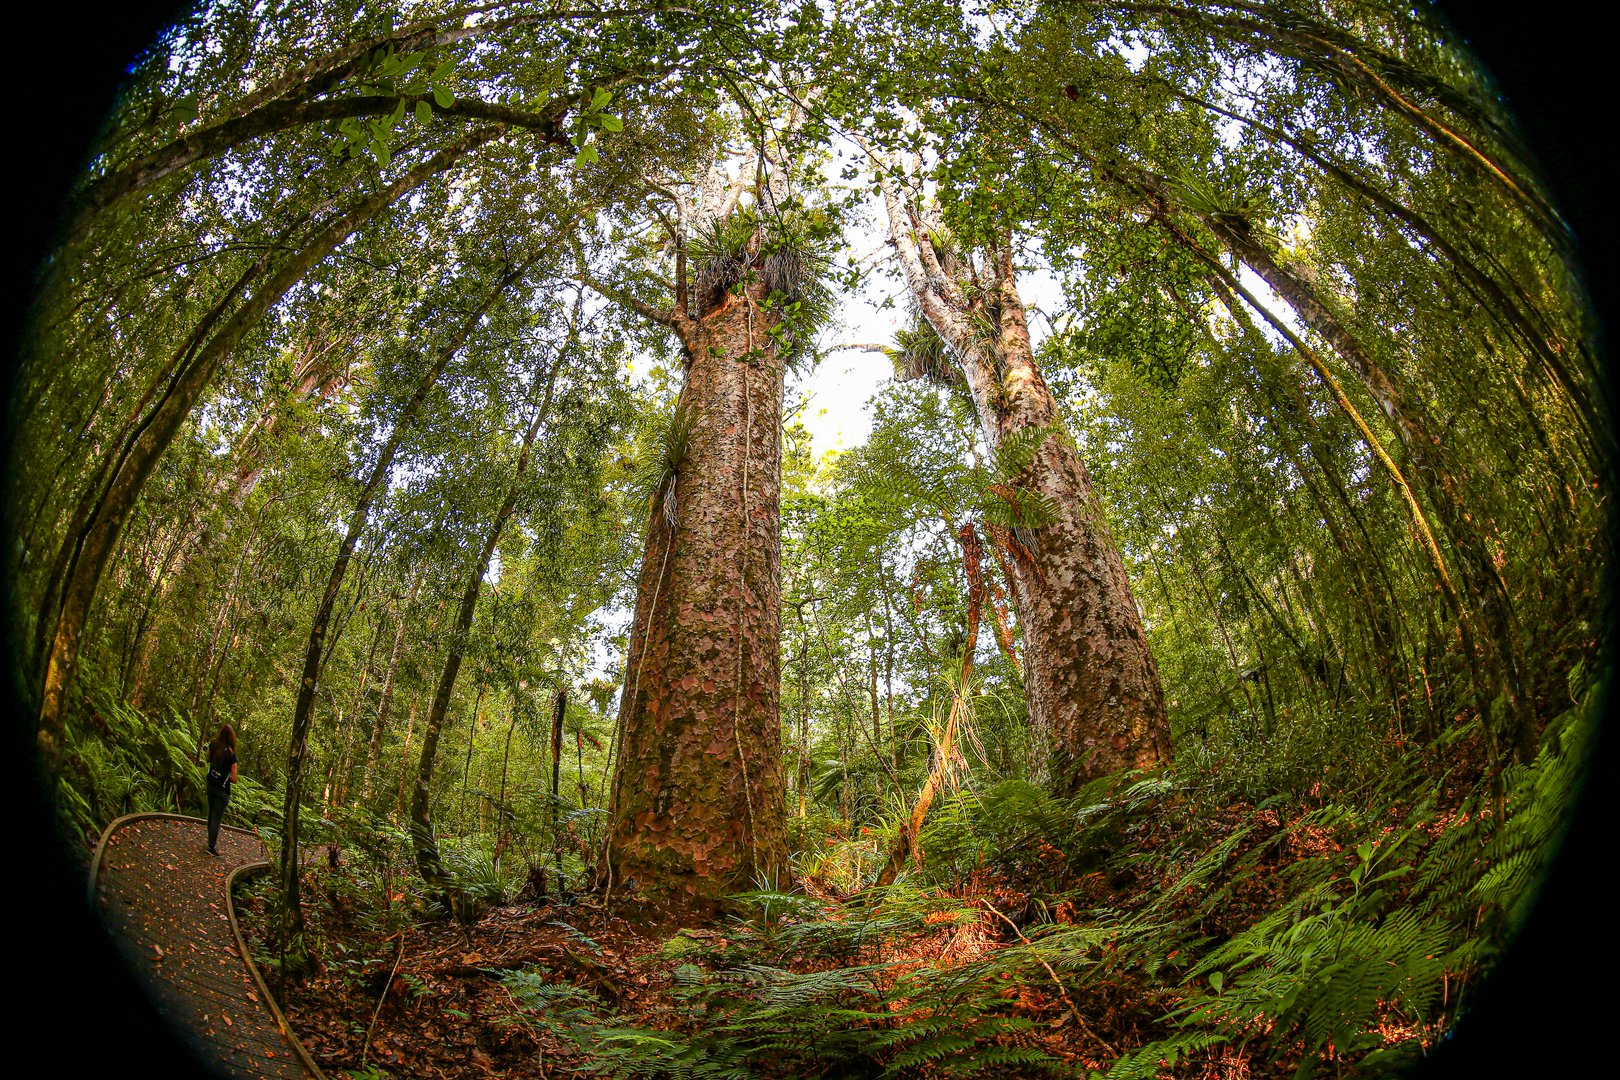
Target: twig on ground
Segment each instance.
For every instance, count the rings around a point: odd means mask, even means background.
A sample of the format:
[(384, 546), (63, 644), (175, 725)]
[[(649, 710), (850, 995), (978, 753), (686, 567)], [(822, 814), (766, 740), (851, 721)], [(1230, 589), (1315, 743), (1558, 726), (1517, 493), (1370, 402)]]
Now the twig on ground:
[[(1034, 957), (1046, 970), (1081, 1031), (1099, 1044), (1116, 1058), (1120, 1056), (1120, 1052), (1106, 1040), (1090, 1029), (1055, 971), (1047, 961), (1036, 952)], [(993, 906), (987, 898), (981, 901), (988, 910), (1006, 922), (1025, 945), (1033, 945), (1012, 920)]]
[(382, 1007), (385, 1002), (393, 980), (397, 972), (405, 950), (405, 936), (403, 930), (398, 933), (399, 941), (399, 949), (392, 969), (380, 995), (362, 1047), (361, 1068), (364, 1069), (374, 1029)]

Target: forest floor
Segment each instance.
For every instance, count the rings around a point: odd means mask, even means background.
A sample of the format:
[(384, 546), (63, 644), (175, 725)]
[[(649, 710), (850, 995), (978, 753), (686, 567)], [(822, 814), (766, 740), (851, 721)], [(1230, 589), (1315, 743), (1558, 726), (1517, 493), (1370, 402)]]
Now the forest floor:
[[(418, 920), (391, 933), (368, 922), (331, 882), (341, 868), (314, 871), (320, 899), (309, 905), (310, 930), (325, 950), (318, 971), (301, 983), (282, 987), (271, 981), (295, 1030), (323, 1069), (334, 1075), (366, 1075), (365, 1067), (399, 1078), (470, 1076), (543, 1077), (599, 1074), (579, 1044), (535, 1021), (501, 980), (512, 971), (530, 971), (580, 987), (602, 999), (625, 1025), (654, 1030), (689, 1027), (690, 1011), (680, 1009), (674, 994), (674, 970), (698, 948), (720, 950), (760, 935), (756, 926), (739, 921), (717, 928), (648, 932), (605, 912), (595, 897), (580, 897), (567, 904), (517, 904), (494, 908), (469, 927), (450, 919)], [(944, 917), (917, 934), (885, 937), (860, 959), (882, 962), (895, 979), (924, 967), (982, 961), (998, 949), (1018, 942), (1017, 931), (992, 912), (1023, 911), (1029, 897), (1004, 890), (985, 890), (981, 896), (949, 896), (952, 908), (983, 906), (984, 918), (963, 927)], [(1076, 1026), (1076, 1018), (1050, 984), (1043, 988), (1012, 979), (1004, 992), (1008, 1011), (1034, 1020), (1031, 1031), (1009, 1042), (1040, 1045), (1047, 1053), (1086, 1068), (1104, 1068), (1112, 1057), (1098, 1040), (1130, 1039), (1142, 1017), (1124, 1015), (1116, 1003), (1094, 1002), (1099, 1007)], [(265, 959), (266, 898), (256, 889), (237, 898), (250, 946)], [(784, 966), (804, 972), (828, 967), (824, 957), (803, 957)]]
[[(680, 998), (676, 968), (702, 954), (771, 952), (769, 959), (783, 968), (806, 973), (840, 967), (825, 951), (769, 950), (770, 928), (736, 919), (717, 928), (646, 931), (607, 914), (594, 896), (563, 903), (521, 903), (494, 908), (468, 927), (450, 919), (410, 915), (396, 902), (392, 925), (381, 922), (341, 861), (310, 870), (307, 911), (320, 968), (301, 983), (280, 987), (266, 970), (291, 1022), (322, 1068), (334, 1076), (424, 1078), (463, 1076), (538, 1077), (600, 1075), (601, 1065), (581, 1043), (539, 1018), (502, 981), (514, 972), (532, 972), (551, 984), (566, 982), (598, 998), (623, 1028), (691, 1034), (703, 1016)], [(990, 1040), (1005, 1047), (1039, 1051), (1083, 1075), (1167, 1033), (1166, 1014), (1186, 1004), (1188, 995), (1104, 945), (1092, 955), (1113, 969), (1071, 997), (1056, 969), (1040, 970), (1014, 955), (1037, 920), (1072, 925), (1101, 910), (1118, 914), (1148, 909), (1168, 882), (1158, 871), (1128, 880), (1098, 870), (1067, 882), (1070, 900), (1038, 914), (1028, 886), (999, 876), (974, 875), (952, 887), (927, 890), (935, 906), (906, 932), (876, 934), (841, 963), (878, 965), (883, 985), (968, 965), (986, 980), (997, 1011), (1022, 1025)], [(1214, 912), (1195, 889), (1172, 899), (1166, 915), (1199, 918), (1204, 932), (1222, 938), (1240, 931), (1282, 900), (1286, 866), (1301, 857), (1346, 855), (1323, 829), (1291, 834), (1272, 857), (1252, 863)], [(1301, 1055), (1286, 1052), (1273, 1061), (1226, 1046), (1184, 1059), (1173, 1075), (1228, 1080), (1292, 1075)], [(1204, 852), (1230, 839), (1234, 858), (1263, 845), (1240, 832), (1274, 833), (1282, 824), (1275, 810), (1235, 807), (1205, 820)], [(1171, 815), (1155, 815), (1134, 831), (1129, 843), (1167, 874), (1175, 870), (1187, 823)], [(265, 958), (265, 888), (243, 891), (237, 903), (253, 948)], [(872, 920), (874, 910), (822, 893), (829, 919)], [(787, 1062), (754, 1061), (751, 1075), (805, 1076)], [(1422, 1036), (1396, 1028), (1386, 1033), (1391, 1042)], [(926, 1062), (907, 1075), (944, 1075)], [(1047, 1069), (1012, 1070), (992, 1075), (1046, 1075)], [(1006, 970), (996, 971), (997, 954), (1009, 949)], [(1055, 850), (1035, 850), (1032, 858), (1060, 858)]]
[[(312, 939), (321, 942), (319, 970), (299, 984), (275, 987), (298, 1035), (329, 1074), (356, 1073), (368, 1065), (400, 1078), (480, 1075), (548, 1077), (575, 1074), (582, 1054), (572, 1042), (525, 1021), (500, 976), (514, 970), (543, 970), (590, 989), (627, 1012), (653, 1014), (673, 963), (657, 957), (660, 941), (642, 935), (621, 919), (607, 917), (599, 906), (522, 904), (495, 908), (469, 927), (448, 919), (414, 921), (391, 932), (368, 921), (330, 880), (345, 871), (341, 867), (314, 872), (319, 897), (308, 909)], [(262, 894), (244, 892), (238, 902), (253, 949), (265, 952), (265, 900)]]
[[(700, 928), (641, 929), (606, 911), (594, 895), (537, 903), (530, 892), (465, 924), (421, 908), (414, 877), (374, 874), (336, 850), (306, 870), (306, 914), (317, 970), (287, 987), (263, 967), (290, 1021), (323, 1069), (336, 1078), (571, 1075), (936, 1076), (977, 1056), (994, 1076), (1113, 1074), (1186, 1080), (1257, 1080), (1292, 1076), (1308, 1056), (1353, 1076), (1360, 1056), (1411, 1059), (1444, 1035), (1460, 988), (1479, 967), (1474, 928), (1434, 921), (1412, 942), (1379, 939), (1394, 913), (1456, 876), (1445, 859), (1467, 867), (1464, 884), (1483, 872), (1478, 838), (1448, 848), (1445, 837), (1490, 836), (1488, 803), (1468, 781), (1477, 747), (1453, 745), (1450, 769), (1435, 765), (1426, 801), (1419, 803), (1407, 775), (1395, 796), (1350, 808), (1329, 799), (1319, 783), (1296, 799), (1256, 803), (1209, 798), (1182, 784), (1122, 794), (1077, 830), (1072, 812), (991, 840), (996, 862), (930, 873), (933, 882), (839, 897), (808, 878), (796, 902)], [(1326, 934), (1333, 952), (1367, 938), (1365, 1000), (1346, 1005), (1311, 988), (1336, 987), (1311, 950), (1286, 945), (1305, 930)], [(255, 955), (267, 963), (268, 879), (239, 892), (238, 908)], [(1249, 941), (1263, 962), (1222, 960), (1228, 979), (1202, 957)], [(1330, 1041), (1312, 1040), (1313, 1014), (1335, 1022)], [(943, 833), (929, 861), (952, 859)], [(1258, 926), (1295, 927), (1280, 938)]]

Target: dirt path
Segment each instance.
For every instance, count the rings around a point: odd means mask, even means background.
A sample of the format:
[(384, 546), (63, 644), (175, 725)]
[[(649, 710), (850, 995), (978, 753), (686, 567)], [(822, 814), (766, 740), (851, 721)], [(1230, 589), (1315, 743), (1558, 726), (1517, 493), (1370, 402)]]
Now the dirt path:
[(136, 814), (115, 820), (103, 834), (90, 869), (91, 898), (125, 959), (146, 987), (155, 1007), (212, 1070), (232, 1078), (322, 1079), (322, 1074), (293, 1035), (258, 974), (246, 958), (230, 901), (231, 879), (254, 872), (267, 863), (267, 850), (258, 836), (241, 828), (223, 827), (218, 840), (219, 859), (206, 852), (206, 824), (202, 819), (166, 814)]

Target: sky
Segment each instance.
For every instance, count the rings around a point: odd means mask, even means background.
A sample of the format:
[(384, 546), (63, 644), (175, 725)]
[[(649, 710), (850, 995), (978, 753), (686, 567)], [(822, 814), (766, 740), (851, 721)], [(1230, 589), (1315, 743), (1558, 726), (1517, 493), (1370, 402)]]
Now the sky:
[[(881, 352), (839, 346), (893, 345), (896, 331), (908, 322), (910, 307), (903, 278), (883, 272), (895, 266), (886, 242), (887, 217), (877, 197), (868, 193), (865, 206), (846, 229), (847, 255), (869, 271), (859, 290), (839, 294), (833, 319), (816, 339), (823, 356), (807, 377), (788, 379), (787, 394), (788, 423), (796, 419), (810, 432), (812, 453), (818, 460), (828, 453), (846, 451), (866, 443), (872, 427), (871, 399), (892, 383), (892, 363)], [(1038, 348), (1066, 307), (1060, 282), (1035, 249), (1018, 263), (1017, 286), (1030, 314), (1031, 341)], [(1303, 335), (1298, 319), (1248, 267), (1241, 266), (1238, 275), (1245, 288), (1284, 323)], [(587, 678), (600, 678), (623, 659), (610, 641), (598, 636), (592, 643)], [(614, 605), (595, 614), (614, 633), (628, 633), (630, 610)], [(631, 360), (632, 376), (645, 376), (649, 362), (639, 358)], [(1261, 332), (1280, 342), (1277, 332), (1260, 319)], [(829, 178), (841, 163), (835, 159), (828, 167)]]

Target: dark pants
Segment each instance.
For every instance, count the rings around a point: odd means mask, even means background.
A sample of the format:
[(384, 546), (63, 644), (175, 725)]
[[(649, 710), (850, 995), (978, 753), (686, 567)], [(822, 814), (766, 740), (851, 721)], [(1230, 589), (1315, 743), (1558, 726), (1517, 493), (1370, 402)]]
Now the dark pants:
[(211, 852), (216, 851), (216, 844), (222, 821), (230, 797), (229, 788), (217, 791), (210, 788), (207, 794), (208, 802), (208, 848)]

